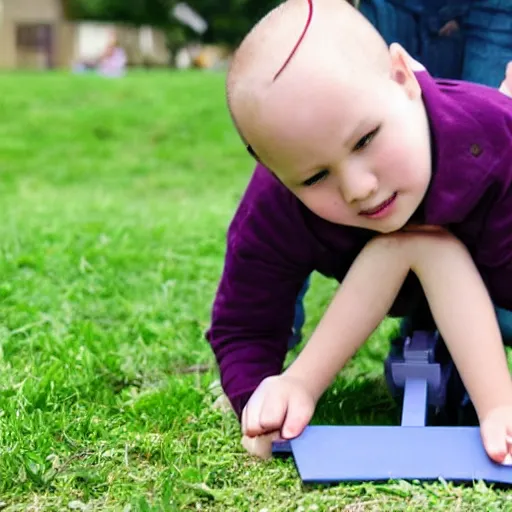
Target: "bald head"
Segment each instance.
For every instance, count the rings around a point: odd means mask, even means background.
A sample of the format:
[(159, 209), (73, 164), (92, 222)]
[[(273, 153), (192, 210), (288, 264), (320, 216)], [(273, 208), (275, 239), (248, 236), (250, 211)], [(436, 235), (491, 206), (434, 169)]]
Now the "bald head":
[[(257, 153), (260, 136), (272, 118), (273, 105), (280, 95), (285, 95), (299, 85), (307, 95), (309, 84), (308, 78), (315, 74), (353, 80), (369, 73), (385, 73), (389, 67), (389, 58), (387, 46), (376, 30), (357, 10), (344, 0), (287, 0), (264, 17), (244, 39), (234, 56), (227, 78), (227, 96), (229, 109), (236, 127), (244, 142)], [(296, 107), (305, 108), (305, 104)]]

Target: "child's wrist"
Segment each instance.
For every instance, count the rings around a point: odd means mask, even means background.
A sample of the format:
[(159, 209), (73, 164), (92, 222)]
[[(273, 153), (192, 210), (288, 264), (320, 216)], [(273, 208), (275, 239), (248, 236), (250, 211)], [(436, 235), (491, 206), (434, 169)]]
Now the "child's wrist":
[(501, 388), (500, 392), (490, 393), (478, 404), (474, 402), (474, 404), (480, 423), (494, 410), (504, 407), (512, 407), (512, 380), (509, 383)]
[(302, 368), (297, 368), (292, 364), (288, 369), (283, 372), (283, 376), (294, 380), (304, 389), (313, 400), (315, 405), (325, 390), (325, 388), (317, 375)]

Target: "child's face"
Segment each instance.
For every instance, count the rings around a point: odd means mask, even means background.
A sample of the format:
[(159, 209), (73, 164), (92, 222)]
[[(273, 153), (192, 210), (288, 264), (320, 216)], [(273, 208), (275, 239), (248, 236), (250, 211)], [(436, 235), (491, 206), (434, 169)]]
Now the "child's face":
[(265, 165), (272, 169), (280, 180), (313, 212), (331, 222), (368, 229), (384, 233), (400, 229), (407, 223), (420, 204), (427, 190), (431, 175), (431, 163), (428, 121), (421, 98), (421, 91), (402, 49), (392, 51), (392, 77), (384, 76), (332, 77), (320, 72), (298, 79), (295, 72), (273, 84), (275, 91), (267, 98), (270, 115), (265, 121), (265, 129), (260, 132), (259, 142), (254, 149)]

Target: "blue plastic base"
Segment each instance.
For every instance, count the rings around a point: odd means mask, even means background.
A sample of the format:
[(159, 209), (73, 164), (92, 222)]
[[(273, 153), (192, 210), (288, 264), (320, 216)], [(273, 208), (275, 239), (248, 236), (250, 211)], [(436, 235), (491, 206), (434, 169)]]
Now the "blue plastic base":
[(326, 484), (344, 482), (383, 481), (400, 479), (409, 480), (434, 481), (441, 478), (447, 481), (469, 483), (480, 480), (501, 485), (512, 485), (512, 467), (495, 464), (485, 452), (478, 427), (460, 426), (426, 426), (429, 406), (441, 410), (446, 410), (448, 404), (458, 410), (462, 410), (463, 389), (448, 384), (449, 377), (457, 374), (446, 371), (451, 362), (445, 359), (442, 365), (436, 359), (439, 338), (437, 334), (424, 331), (414, 331), (411, 337), (406, 338), (402, 346), (395, 345), (386, 362), (385, 369), (386, 378), (392, 394), (402, 397), (402, 426), (308, 426), (300, 437), (285, 443), (273, 443), (273, 454), (277, 456), (293, 455), (300, 477), (304, 483)]
[(292, 452), (291, 448), (290, 441), (277, 441), (279, 442), (274, 442), (272, 445), (272, 452), (273, 456), (278, 456), (285, 457), (290, 456)]
[(485, 454), (478, 427), (399, 427), (377, 426), (308, 426), (302, 435), (290, 442), (293, 455), (298, 471), (303, 482), (311, 484), (317, 483), (321, 484), (342, 482), (385, 481), (397, 479), (431, 481), (442, 478), (448, 481), (461, 482), (469, 482), (481, 480), (491, 483), (512, 484), (512, 467), (496, 464)]

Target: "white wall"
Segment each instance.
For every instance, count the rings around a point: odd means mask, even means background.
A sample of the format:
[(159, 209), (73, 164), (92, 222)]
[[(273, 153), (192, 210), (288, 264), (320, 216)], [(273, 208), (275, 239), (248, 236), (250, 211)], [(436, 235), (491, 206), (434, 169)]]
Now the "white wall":
[(77, 27), (75, 39), (75, 56), (78, 58), (91, 58), (99, 56), (104, 50), (109, 40), (113, 26), (112, 25), (99, 23), (79, 23)]

